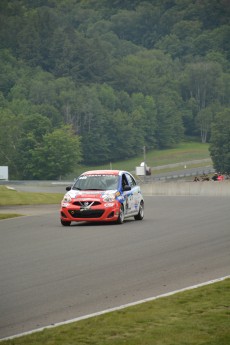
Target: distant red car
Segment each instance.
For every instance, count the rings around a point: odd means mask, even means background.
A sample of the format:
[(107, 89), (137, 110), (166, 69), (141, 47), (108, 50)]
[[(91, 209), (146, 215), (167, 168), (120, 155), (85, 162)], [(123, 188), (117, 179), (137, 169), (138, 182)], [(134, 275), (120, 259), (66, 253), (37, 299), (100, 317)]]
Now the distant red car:
[(144, 200), (140, 188), (137, 184), (135, 179), (128, 171), (112, 170), (94, 170), (92, 171), (88, 171), (79, 176), (73, 185), (66, 188), (67, 192), (64, 197), (61, 203), (60, 216), (61, 224), (64, 226), (69, 226), (73, 222), (80, 222), (84, 221), (89, 222), (115, 222), (122, 224), (126, 218), (133, 217), (137, 220), (142, 220), (144, 216)]

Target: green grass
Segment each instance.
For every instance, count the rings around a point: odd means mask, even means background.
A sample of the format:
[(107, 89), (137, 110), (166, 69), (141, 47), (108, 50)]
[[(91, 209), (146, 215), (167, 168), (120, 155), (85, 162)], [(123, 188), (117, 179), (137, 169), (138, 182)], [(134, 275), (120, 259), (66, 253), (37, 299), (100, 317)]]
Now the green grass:
[[(209, 144), (204, 144), (197, 142), (183, 142), (172, 149), (158, 150), (152, 150), (146, 152), (146, 159), (147, 165), (151, 167), (154, 171), (154, 167), (164, 165), (202, 159), (210, 158), (209, 149)], [(122, 160), (117, 162), (109, 163), (103, 165), (85, 166), (79, 167), (76, 171), (65, 178), (73, 180), (72, 179), (77, 176), (81, 173), (87, 170), (100, 169), (115, 169), (131, 171), (135, 171), (135, 167), (140, 165), (144, 158), (143, 154), (137, 157), (127, 160)]]
[(110, 313), (51, 329), (47, 329), (43, 331), (26, 336), (2, 342), (2, 345), (92, 345), (202, 345), (226, 345), (230, 344), (230, 330), (229, 326), (230, 316), (230, 278), (223, 281), (192, 290), (175, 294), (173, 296), (162, 298), (133, 307)]
[(12, 218), (23, 216), (21, 214), (7, 213), (1, 214), (0, 212), (0, 220)]
[[(185, 170), (183, 165), (179, 165), (181, 166), (165, 168), (154, 170), (152, 171), (152, 175), (154, 175), (169, 172), (181, 170), (187, 171)], [(203, 167), (204, 168), (208, 166), (212, 166), (212, 163), (204, 162), (202, 162), (198, 164), (186, 164), (186, 169), (199, 168)]]
[(4, 186), (0, 186), (0, 206), (15, 205), (26, 205), (47, 204), (55, 204), (60, 203), (61, 200), (63, 196), (63, 194), (55, 193), (42, 193), (22, 192), (14, 190), (8, 189)]
[[(42, 193), (22, 192), (10, 189), (4, 186), (0, 186), (0, 207), (2, 206), (23, 205), (27, 205), (50, 204), (58, 204), (62, 201), (63, 194), (55, 193)], [(19, 214), (11, 213), (5, 212), (7, 213), (0, 213), (0, 220), (22, 216)]]
[(165, 165), (175, 163), (200, 159), (210, 158), (209, 149), (209, 144), (205, 144), (194, 142), (189, 142), (191, 143), (185, 142), (187, 143), (180, 143), (177, 147), (172, 149), (152, 151), (146, 154), (146, 160), (149, 166), (153, 167), (156, 166)]

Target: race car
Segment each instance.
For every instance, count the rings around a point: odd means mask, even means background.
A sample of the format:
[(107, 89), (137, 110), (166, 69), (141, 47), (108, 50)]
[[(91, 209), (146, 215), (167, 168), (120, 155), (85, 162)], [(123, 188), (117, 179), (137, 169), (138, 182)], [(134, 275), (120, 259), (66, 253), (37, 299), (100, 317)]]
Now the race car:
[(132, 174), (126, 171), (116, 170), (94, 170), (90, 171), (86, 171), (77, 178), (72, 186), (65, 187), (67, 191), (61, 203), (60, 216), (60, 221), (63, 226), (70, 226), (72, 222), (116, 222), (121, 225), (127, 217), (134, 217), (135, 220), (142, 220), (144, 217), (144, 199), (142, 195), (141, 190)]

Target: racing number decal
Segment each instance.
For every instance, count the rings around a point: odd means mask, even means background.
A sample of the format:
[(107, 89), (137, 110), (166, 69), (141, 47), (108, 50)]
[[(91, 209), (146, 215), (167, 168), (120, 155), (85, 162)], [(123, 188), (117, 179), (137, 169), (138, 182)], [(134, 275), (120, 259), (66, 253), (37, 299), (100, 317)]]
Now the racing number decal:
[(128, 192), (125, 196), (125, 201), (126, 199), (125, 205), (126, 213), (128, 213), (132, 212), (133, 197), (132, 193), (129, 194)]

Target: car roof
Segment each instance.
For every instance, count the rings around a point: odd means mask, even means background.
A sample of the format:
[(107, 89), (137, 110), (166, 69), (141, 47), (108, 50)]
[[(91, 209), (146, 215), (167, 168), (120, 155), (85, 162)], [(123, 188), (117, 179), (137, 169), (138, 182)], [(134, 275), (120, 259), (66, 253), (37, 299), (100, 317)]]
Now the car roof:
[(83, 175), (119, 175), (125, 171), (117, 170), (93, 170), (91, 171), (87, 171), (82, 174)]

